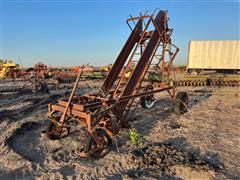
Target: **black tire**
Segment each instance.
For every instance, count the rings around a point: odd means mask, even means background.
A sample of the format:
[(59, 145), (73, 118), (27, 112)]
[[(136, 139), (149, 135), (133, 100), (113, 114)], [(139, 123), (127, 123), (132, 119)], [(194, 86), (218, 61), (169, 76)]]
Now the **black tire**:
[(61, 137), (59, 132), (58, 132), (56, 127), (53, 122), (50, 121), (47, 127), (46, 132), (48, 135), (49, 139), (54, 140), (60, 139)]
[(155, 101), (152, 95), (148, 96), (142, 96), (140, 99), (140, 105), (144, 108), (149, 109), (153, 107), (155, 103)]
[(176, 97), (176, 100), (174, 104), (174, 112), (179, 115), (183, 114), (183, 113), (187, 112), (188, 102), (188, 96), (186, 92), (179, 92)]
[(109, 148), (108, 147), (112, 144), (112, 140), (108, 134), (102, 129), (96, 129), (96, 131), (98, 135), (98, 136), (103, 137), (105, 141), (104, 143), (104, 147), (100, 150), (96, 152), (91, 152), (92, 150), (96, 145), (96, 143), (94, 139), (91, 135), (88, 136), (85, 142), (84, 147), (83, 149), (85, 153), (89, 153), (90, 157), (99, 159), (100, 158), (104, 157), (109, 151)]
[(42, 133), (46, 133), (49, 139), (54, 140), (60, 139), (69, 135), (70, 131), (70, 127), (62, 127), (62, 129), (58, 129), (55, 124), (51, 121), (50, 120), (45, 130), (42, 131)]

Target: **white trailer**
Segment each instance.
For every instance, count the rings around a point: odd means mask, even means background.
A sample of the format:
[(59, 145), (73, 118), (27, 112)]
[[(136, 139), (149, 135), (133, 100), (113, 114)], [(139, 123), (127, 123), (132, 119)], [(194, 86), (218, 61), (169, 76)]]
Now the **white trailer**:
[(236, 72), (240, 70), (240, 40), (215, 40), (211, 41), (189, 41), (188, 58), (187, 71), (193, 75), (194, 75), (203, 70), (207, 70), (226, 71)]

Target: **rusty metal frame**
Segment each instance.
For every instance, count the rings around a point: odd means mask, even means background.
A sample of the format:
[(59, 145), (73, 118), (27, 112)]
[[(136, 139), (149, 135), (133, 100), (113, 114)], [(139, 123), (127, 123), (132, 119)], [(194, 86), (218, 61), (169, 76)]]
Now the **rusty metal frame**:
[[(126, 22), (132, 31), (128, 39), (112, 67), (108, 75), (104, 81), (99, 93), (93, 94), (89, 94), (87, 93), (81, 96), (74, 96), (74, 93), (77, 87), (78, 79), (76, 82), (70, 98), (67, 100), (59, 100), (57, 104), (48, 104), (48, 117), (53, 120), (56, 113), (62, 113), (60, 122), (56, 124), (61, 127), (68, 119), (73, 118), (79, 121), (83, 125), (98, 144), (97, 150), (98, 149), (103, 147), (103, 143), (100, 137), (98, 137), (95, 130), (98, 128), (104, 129), (107, 134), (111, 136), (118, 133), (121, 128), (123, 123), (126, 123), (126, 117), (130, 110), (134, 101), (138, 98), (145, 96), (150, 96), (157, 93), (165, 91), (168, 92), (173, 101), (175, 100), (175, 84), (171, 85), (165, 82), (165, 53), (168, 52), (170, 56), (169, 66), (171, 66), (179, 50), (176, 46), (171, 43), (170, 37), (172, 32), (167, 27), (167, 11), (159, 11), (155, 17), (152, 15), (142, 15), (139, 17), (134, 17), (128, 18)], [(162, 62), (161, 68), (162, 78), (161, 82), (156, 83), (150, 82), (146, 82), (147, 85), (144, 85), (146, 75), (153, 59), (157, 55), (156, 53), (160, 46), (162, 48), (161, 55), (158, 59), (160, 64)], [(129, 78), (125, 78), (125, 74), (132, 63), (139, 47), (141, 50), (140, 57), (134, 68), (132, 68), (131, 75)], [(150, 32), (148, 30), (150, 23), (152, 23), (155, 29), (154, 31)], [(137, 21), (134, 28), (131, 28), (129, 21)], [(172, 46), (176, 48), (176, 50), (173, 54), (168, 46)], [(170, 77), (172, 72), (172, 68), (170, 67), (168, 72)], [(147, 23), (145, 23), (144, 19), (148, 19)]]

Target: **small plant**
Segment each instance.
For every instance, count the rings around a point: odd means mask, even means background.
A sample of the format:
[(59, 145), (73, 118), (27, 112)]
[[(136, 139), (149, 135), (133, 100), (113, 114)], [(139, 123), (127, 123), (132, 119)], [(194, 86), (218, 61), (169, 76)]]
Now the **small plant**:
[(135, 128), (132, 128), (128, 130), (128, 135), (130, 140), (132, 144), (136, 146), (140, 145), (141, 142), (139, 133), (137, 131)]

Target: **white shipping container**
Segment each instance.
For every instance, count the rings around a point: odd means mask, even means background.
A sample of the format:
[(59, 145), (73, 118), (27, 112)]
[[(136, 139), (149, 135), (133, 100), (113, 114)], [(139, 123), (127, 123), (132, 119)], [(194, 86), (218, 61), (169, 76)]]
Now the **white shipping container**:
[(188, 63), (187, 68), (190, 69), (199, 69), (214, 70), (223, 69), (236, 70), (240, 70), (240, 40), (218, 40), (214, 41), (191, 41), (189, 42)]

